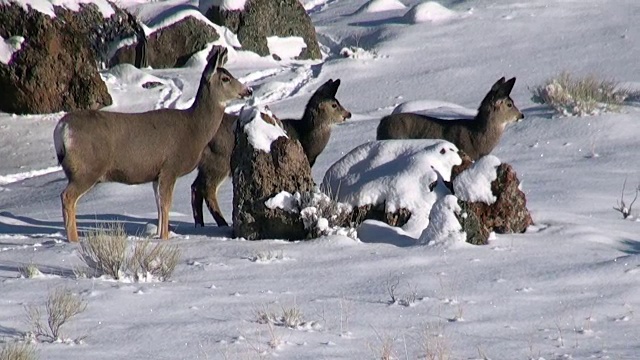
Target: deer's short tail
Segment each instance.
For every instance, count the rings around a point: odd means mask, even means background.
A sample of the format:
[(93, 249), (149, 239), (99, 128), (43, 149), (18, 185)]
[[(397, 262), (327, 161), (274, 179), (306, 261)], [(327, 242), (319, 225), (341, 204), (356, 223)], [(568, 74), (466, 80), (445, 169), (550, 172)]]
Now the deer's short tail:
[(67, 143), (69, 139), (69, 131), (67, 122), (61, 120), (57, 125), (54, 130), (54, 135), (53, 133), (54, 140), (54, 144), (57, 158), (60, 165), (61, 165), (65, 157), (66, 151)]

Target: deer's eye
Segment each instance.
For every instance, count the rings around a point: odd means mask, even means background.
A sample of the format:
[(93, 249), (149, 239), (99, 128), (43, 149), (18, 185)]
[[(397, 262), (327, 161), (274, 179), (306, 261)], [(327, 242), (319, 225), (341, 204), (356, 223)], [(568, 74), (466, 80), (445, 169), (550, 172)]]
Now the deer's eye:
[(513, 105), (513, 104), (509, 102), (508, 104), (507, 102), (507, 105), (510, 109)]
[(230, 82), (230, 78), (228, 77), (223, 77), (222, 80), (222, 82), (226, 83)]
[(332, 106), (333, 109), (336, 109), (337, 108), (337, 104), (335, 103), (333, 103)]

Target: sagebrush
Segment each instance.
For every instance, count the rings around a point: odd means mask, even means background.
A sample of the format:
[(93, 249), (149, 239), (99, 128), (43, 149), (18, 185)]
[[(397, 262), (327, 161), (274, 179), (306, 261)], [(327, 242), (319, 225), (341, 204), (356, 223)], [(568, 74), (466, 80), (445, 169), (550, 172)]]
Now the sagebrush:
[(572, 75), (567, 72), (563, 72), (549, 79), (542, 85), (530, 88), (533, 102), (547, 105), (553, 108), (556, 113), (565, 116), (576, 116), (595, 115), (602, 112), (617, 111), (626, 100), (632, 97), (637, 97), (637, 92), (621, 87), (618, 81), (611, 79), (604, 79), (594, 75), (589, 75), (581, 77)]
[(115, 279), (130, 278), (136, 281), (144, 281), (152, 279), (167, 281), (171, 276), (180, 259), (181, 252), (177, 246), (164, 243), (158, 243), (154, 244), (148, 240), (137, 241), (130, 245), (127, 235), (122, 225), (117, 223), (104, 225), (89, 233), (85, 240), (81, 242), (80, 257), (92, 272), (94, 276), (106, 275)]
[(34, 360), (38, 359), (38, 355), (36, 350), (34, 346), (28, 343), (18, 342), (11, 342), (3, 345), (0, 349), (0, 360)]
[(30, 305), (26, 307), (27, 319), (32, 329), (32, 335), (36, 340), (50, 342), (61, 340), (63, 336), (61, 331), (64, 324), (68, 323), (71, 319), (85, 310), (87, 306), (87, 301), (75, 294), (66, 288), (58, 288), (49, 293), (45, 306), (46, 316), (46, 323), (43, 323), (41, 307), (36, 305)]

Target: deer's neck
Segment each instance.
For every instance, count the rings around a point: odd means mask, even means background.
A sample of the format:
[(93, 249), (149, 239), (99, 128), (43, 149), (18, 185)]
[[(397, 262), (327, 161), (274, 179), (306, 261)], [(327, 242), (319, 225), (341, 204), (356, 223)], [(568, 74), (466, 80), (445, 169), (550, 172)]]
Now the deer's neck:
[(191, 113), (193, 122), (192, 126), (196, 129), (196, 136), (202, 135), (207, 141), (211, 139), (221, 123), (224, 113), (225, 106), (226, 104), (213, 97), (209, 96), (205, 92), (201, 86), (191, 107), (187, 111)]

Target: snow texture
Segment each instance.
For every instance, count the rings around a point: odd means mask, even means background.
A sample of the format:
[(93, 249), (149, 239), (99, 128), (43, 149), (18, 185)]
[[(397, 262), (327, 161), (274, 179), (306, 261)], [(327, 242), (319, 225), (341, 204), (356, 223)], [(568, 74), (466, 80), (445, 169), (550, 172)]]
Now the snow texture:
[(405, 14), (404, 19), (408, 22), (414, 24), (429, 22), (440, 22), (451, 19), (457, 16), (457, 13), (443, 6), (439, 3), (434, 1), (428, 1), (426, 2), (420, 3), (414, 6)]
[(454, 192), (459, 199), (469, 202), (482, 202), (489, 205), (493, 204), (497, 200), (493, 194), (491, 188), (491, 183), (497, 179), (497, 169), (501, 162), (498, 158), (492, 155), (486, 155), (478, 160), (468, 169), (459, 174), (453, 181)]
[(79, 11), (82, 4), (94, 4), (98, 7), (99, 11), (103, 14), (104, 18), (108, 18), (115, 14), (115, 11), (111, 5), (107, 0), (0, 0), (0, 4), (9, 4), (14, 3), (22, 6), (27, 11), (31, 8), (42, 13), (54, 18), (56, 17), (54, 10), (54, 6), (58, 6), (73, 11)]
[(433, 185), (449, 180), (452, 166), (462, 163), (457, 148), (453, 143), (442, 140), (388, 140), (371, 142), (358, 146), (330, 167), (325, 174), (322, 187), (338, 201), (356, 206), (385, 204), (385, 210), (392, 213), (403, 208), (409, 210), (412, 215), (403, 229), (417, 238), (429, 222), (429, 213), (433, 204), (445, 193)]
[(239, 119), (242, 129), (247, 135), (249, 143), (253, 146), (254, 149), (270, 153), (272, 143), (279, 137), (287, 137), (286, 133), (280, 126), (268, 123), (261, 118), (261, 113), (267, 114), (268, 116), (273, 117), (273, 114), (265, 107), (260, 108), (255, 106), (247, 106), (242, 108), (239, 115)]
[(429, 224), (419, 237), (418, 243), (432, 246), (451, 247), (466, 244), (466, 235), (456, 217), (461, 211), (455, 196), (451, 195), (446, 195), (437, 201), (433, 206), (431, 213)]
[(0, 36), (0, 62), (8, 65), (11, 61), (13, 54), (21, 49), (23, 43), (25, 39), (21, 36), (15, 36), (5, 39)]
[(372, 13), (388, 11), (405, 9), (407, 7), (403, 3), (398, 0), (370, 0), (359, 8), (356, 13)]
[(267, 44), (270, 54), (276, 55), (281, 59), (292, 59), (300, 55), (300, 54), (307, 46), (302, 37), (283, 37), (271, 36), (267, 38)]
[[(0, 175), (5, 179), (0, 194), (0, 342), (20, 341), (31, 329), (25, 322), (24, 305), (43, 305), (51, 289), (66, 287), (88, 300), (87, 310), (62, 326), (65, 338), (86, 337), (82, 344), (34, 343), (41, 360), (116, 359), (378, 359), (385, 344), (392, 344), (390, 358), (424, 359), (424, 338), (446, 345), (450, 359), (638, 359), (640, 243), (637, 201), (626, 221), (613, 209), (627, 177), (624, 201), (630, 204), (640, 175), (638, 107), (623, 105), (619, 113), (603, 113), (587, 118), (551, 118), (553, 111), (532, 102), (529, 88), (541, 84), (564, 68), (576, 74), (597, 74), (619, 80), (622, 86), (640, 90), (640, 48), (638, 44), (640, 3), (636, 0), (524, 1), (440, 1), (459, 15), (455, 20), (406, 26), (402, 11), (354, 14), (367, 1), (303, 0), (327, 55), (323, 61), (277, 61), (241, 50), (224, 67), (254, 88), (254, 96), (282, 118), (299, 118), (311, 94), (328, 79), (342, 79), (338, 99), (354, 116), (348, 121), (333, 127), (330, 141), (311, 171), (319, 183), (328, 168), (359, 145), (375, 139), (378, 121), (400, 103), (424, 103), (417, 110), (444, 112), (443, 107), (475, 109), (492, 84), (502, 76), (519, 78), (510, 96), (527, 117), (507, 128), (493, 154), (516, 170), (535, 223), (523, 234), (493, 234), (487, 246), (453, 245), (416, 246), (416, 236), (372, 219), (357, 227), (358, 242), (342, 233), (298, 242), (278, 240), (250, 241), (234, 238), (228, 227), (193, 227), (190, 187), (197, 171), (177, 179), (169, 218), (172, 234), (169, 242), (183, 252), (170, 283), (129, 283), (100, 278), (77, 278), (73, 271), (81, 266), (77, 244), (66, 243), (59, 196), (67, 184), (63, 171), (37, 173), (57, 165), (52, 133), (63, 113), (35, 115), (0, 114)], [(105, 111), (141, 112), (158, 108), (183, 108), (193, 101), (205, 63), (198, 60), (193, 67), (140, 71), (161, 80), (157, 87), (143, 88), (144, 76), (131, 70), (102, 74), (115, 103)], [(156, 204), (150, 187), (102, 183), (90, 190), (78, 203), (78, 226), (82, 233), (105, 222), (119, 221), (131, 237), (155, 231)], [(145, 21), (198, 4), (184, 0), (127, 0), (119, 3)], [(301, 329), (256, 323), (256, 310), (266, 307), (281, 314), (282, 309), (298, 309), (307, 323), (322, 324)], [(430, 213), (433, 229), (447, 229), (435, 216), (451, 220), (452, 205), (441, 199)], [(233, 210), (232, 181), (226, 181), (217, 194), (222, 212), (229, 218)], [(356, 43), (362, 48), (380, 55), (374, 58), (342, 58), (338, 52)], [(398, 279), (397, 297), (416, 301), (389, 305), (388, 282)], [(44, 276), (33, 279), (21, 278), (20, 269), (34, 263)], [(255, 263), (255, 255), (263, 253), (289, 260)], [(323, 228), (330, 218), (319, 217), (316, 225)], [(420, 0), (400, 0), (411, 8)], [(242, 104), (234, 103), (227, 108), (238, 112)]]
[(294, 195), (286, 191), (282, 191), (266, 201), (265, 202), (265, 206), (270, 209), (275, 209), (279, 208), (289, 212), (298, 212), (299, 198), (299, 192)]

